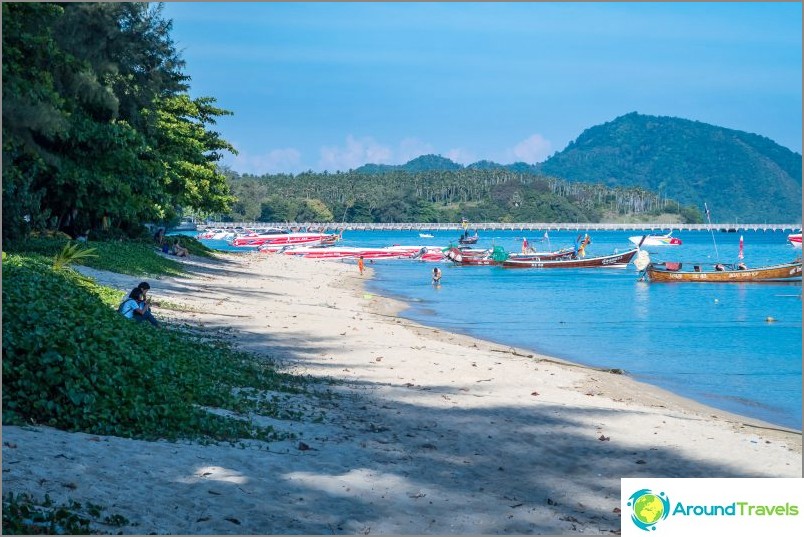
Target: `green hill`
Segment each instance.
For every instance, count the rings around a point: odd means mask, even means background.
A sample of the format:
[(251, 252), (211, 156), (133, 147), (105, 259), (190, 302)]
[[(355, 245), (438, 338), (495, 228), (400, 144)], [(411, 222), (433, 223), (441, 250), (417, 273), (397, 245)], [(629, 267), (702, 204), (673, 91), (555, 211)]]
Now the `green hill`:
[(762, 136), (678, 118), (650, 116), (631, 113), (604, 124), (589, 128), (564, 150), (554, 155), (538, 167), (542, 173), (575, 181), (602, 183), (611, 187), (641, 187), (687, 204), (703, 207), (706, 202), (715, 221), (766, 222), (800, 222), (802, 210), (802, 156)]

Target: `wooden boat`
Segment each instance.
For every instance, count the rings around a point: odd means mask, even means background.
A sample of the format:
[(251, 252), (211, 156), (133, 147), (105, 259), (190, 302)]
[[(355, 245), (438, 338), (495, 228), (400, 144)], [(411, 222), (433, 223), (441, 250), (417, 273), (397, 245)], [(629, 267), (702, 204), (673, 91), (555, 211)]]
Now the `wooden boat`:
[(479, 237), (476, 231), (473, 236), (469, 236), (467, 232), (466, 232), (459, 238), (458, 242), (461, 244), (474, 244), (478, 242), (479, 238)]
[(505, 250), (498, 246), (493, 249), (479, 250), (454, 247), (449, 249), (445, 255), (448, 259), (459, 265), (487, 266), (500, 264), (507, 256)]
[(537, 251), (530, 249), (524, 253), (511, 253), (508, 255), (508, 259), (513, 260), (530, 261), (549, 260), (553, 259), (570, 258), (574, 255), (575, 249), (568, 247), (553, 251)]
[(636, 245), (651, 246), (672, 246), (681, 245), (682, 241), (680, 239), (671, 236), (672, 231), (664, 235), (653, 234), (634, 236), (629, 237), (629, 241)]
[(646, 276), (652, 282), (712, 282), (716, 283), (733, 282), (773, 282), (802, 281), (802, 269), (801, 258), (790, 263), (768, 266), (749, 268), (741, 264), (687, 264), (666, 262), (662, 263), (649, 263), (645, 269)]
[(508, 259), (501, 264), (505, 268), (617, 268), (626, 268), (636, 254), (640, 250), (637, 248), (618, 253), (603, 256), (575, 258), (564, 258), (541, 260), (524, 260)]

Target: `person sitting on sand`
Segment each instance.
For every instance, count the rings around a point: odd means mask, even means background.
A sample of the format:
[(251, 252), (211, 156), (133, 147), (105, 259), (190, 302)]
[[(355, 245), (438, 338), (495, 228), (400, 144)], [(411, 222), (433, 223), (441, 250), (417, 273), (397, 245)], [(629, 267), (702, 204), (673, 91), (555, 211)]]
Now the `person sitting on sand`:
[(175, 239), (173, 246), (173, 254), (179, 257), (185, 257), (189, 255), (189, 250), (180, 244), (178, 239)]
[(144, 306), (140, 306), (140, 302), (145, 300), (141, 289), (138, 287), (133, 289), (126, 299), (122, 302), (118, 308), (118, 312), (128, 319), (136, 319), (135, 313), (139, 315), (139, 320), (144, 319)]

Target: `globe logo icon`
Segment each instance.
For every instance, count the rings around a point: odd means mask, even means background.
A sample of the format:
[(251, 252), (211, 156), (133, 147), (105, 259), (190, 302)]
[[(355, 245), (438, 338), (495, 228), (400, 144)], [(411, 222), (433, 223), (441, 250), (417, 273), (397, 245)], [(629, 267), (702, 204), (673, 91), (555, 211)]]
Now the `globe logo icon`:
[(641, 489), (630, 496), (629, 500), (627, 504), (631, 509), (631, 517), (632, 521), (636, 526), (645, 531), (655, 530), (655, 524), (664, 519), (668, 516), (670, 509), (670, 503), (668, 497), (662, 492), (657, 494), (648, 489)]

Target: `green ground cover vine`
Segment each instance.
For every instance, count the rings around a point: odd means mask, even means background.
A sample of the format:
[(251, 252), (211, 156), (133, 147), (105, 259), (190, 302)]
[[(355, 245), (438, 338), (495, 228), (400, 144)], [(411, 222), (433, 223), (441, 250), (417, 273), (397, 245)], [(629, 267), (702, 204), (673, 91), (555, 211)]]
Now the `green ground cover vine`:
[[(276, 440), (285, 437), (271, 428), (255, 426), (249, 416), (256, 414), (282, 417), (282, 404), (268, 404), (260, 398), (248, 395), (250, 391), (302, 392), (307, 380), (278, 373), (267, 360), (234, 350), (227, 342), (201, 340), (169, 326), (158, 330), (125, 319), (114, 310), (122, 294), (73, 271), (55, 270), (44, 255), (7, 255), (3, 268), (3, 424), (37, 423), (72, 431), (147, 439), (175, 439), (184, 438), (234, 442), (239, 439)], [(205, 408), (223, 409), (235, 413), (235, 418), (211, 414)]]

